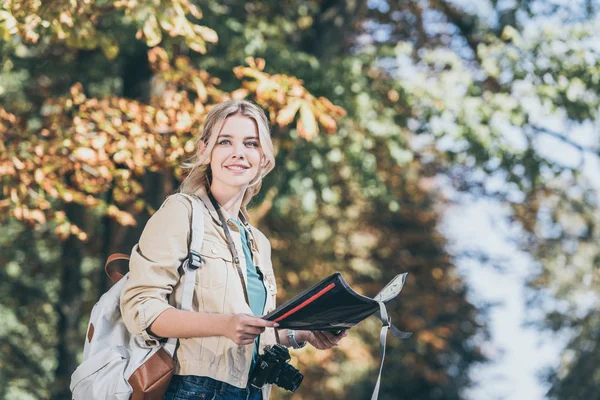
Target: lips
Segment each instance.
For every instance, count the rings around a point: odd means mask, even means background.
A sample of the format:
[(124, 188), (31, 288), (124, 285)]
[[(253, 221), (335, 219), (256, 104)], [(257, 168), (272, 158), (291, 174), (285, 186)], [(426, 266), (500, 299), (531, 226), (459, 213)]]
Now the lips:
[(245, 165), (239, 164), (234, 164), (230, 165), (224, 166), (229, 170), (238, 172), (243, 171), (250, 168), (250, 167)]

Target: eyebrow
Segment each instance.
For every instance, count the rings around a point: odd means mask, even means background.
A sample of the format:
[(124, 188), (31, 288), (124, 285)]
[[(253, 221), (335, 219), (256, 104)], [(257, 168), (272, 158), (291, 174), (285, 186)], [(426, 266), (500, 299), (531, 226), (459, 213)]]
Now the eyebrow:
[[(233, 138), (233, 136), (231, 135), (225, 134), (221, 134), (217, 137), (220, 138)], [(250, 139), (259, 139), (259, 137), (257, 136), (247, 136), (243, 139), (245, 140)]]

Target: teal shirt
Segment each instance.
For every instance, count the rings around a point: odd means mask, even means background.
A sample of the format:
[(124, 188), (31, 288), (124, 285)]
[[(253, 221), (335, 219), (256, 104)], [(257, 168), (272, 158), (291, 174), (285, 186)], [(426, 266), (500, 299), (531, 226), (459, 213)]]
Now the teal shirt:
[[(256, 316), (262, 316), (264, 312), (264, 308), (266, 301), (266, 289), (260, 276), (257, 271), (256, 267), (253, 262), (252, 254), (248, 238), (248, 235), (244, 226), (240, 221), (233, 219), (240, 230), (243, 251), (245, 258), (247, 270), (247, 289), (250, 306), (252, 313)], [(260, 339), (259, 335), (255, 340), (251, 369), (251, 372), (255, 364), (257, 358)]]

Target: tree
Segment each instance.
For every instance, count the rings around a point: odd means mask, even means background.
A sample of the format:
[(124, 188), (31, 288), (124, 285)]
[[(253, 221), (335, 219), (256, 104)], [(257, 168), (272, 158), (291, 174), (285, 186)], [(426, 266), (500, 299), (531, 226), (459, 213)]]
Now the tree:
[[(84, 5), (65, 2), (45, 6), (35, 2), (9, 2), (2, 11), (4, 44), (2, 55), (8, 74), (21, 73), (36, 82), (15, 89), (21, 96), (7, 96), (11, 112), (1, 108), (2, 159), (3, 219), (22, 221), (27, 227), (16, 228), (20, 245), (4, 259), (13, 271), (6, 288), (9, 297), (15, 282), (26, 288), (31, 269), (20, 270), (19, 264), (34, 262), (38, 269), (45, 263), (55, 269), (46, 272), (54, 290), (50, 293), (39, 292), (43, 313), (52, 316), (51, 321), (34, 326), (40, 331), (29, 332), (27, 343), (35, 343), (34, 351), (26, 352), (17, 341), (9, 341), (6, 364), (11, 365), (16, 357), (25, 357), (39, 384), (29, 388), (27, 381), (18, 379), (20, 368), (8, 368), (6, 394), (25, 389), (38, 397), (46, 397), (50, 387), (55, 386), (53, 396), (63, 398), (80, 349), (79, 340), (90, 304), (106, 286), (105, 280), (97, 282), (95, 270), (82, 273), (86, 260), (102, 258), (124, 237), (123, 229), (116, 229), (108, 218), (112, 218), (122, 227), (134, 225), (141, 212), (153, 210), (142, 194), (148, 181), (160, 175), (165, 187), (150, 194), (161, 199), (174, 188), (174, 181), (181, 178), (180, 161), (193, 151), (192, 134), (197, 132), (210, 105), (225, 98), (252, 96), (282, 128), (293, 121), (293, 114), (286, 117), (288, 103), (297, 102), (301, 107), (298, 131), (307, 138), (314, 136), (322, 124), (328, 131), (336, 130), (335, 119), (344, 112), (326, 100), (312, 97), (297, 79), (283, 75), (272, 76), (263, 72), (264, 60), (247, 59), (249, 66), (236, 68), (234, 73), (244, 86), (232, 94), (217, 88), (219, 80), (192, 66), (188, 58), (173, 48), (184, 45), (194, 52), (205, 53), (205, 42), (216, 42), (216, 32), (189, 20), (187, 14), (196, 19), (202, 18), (201, 11), (188, 1), (156, 3), (107, 2), (103, 5)], [(111, 95), (105, 83), (116, 76), (98, 74), (104, 68), (111, 71), (111, 62), (125, 49), (122, 64), (138, 57), (139, 45), (127, 34), (136, 36), (152, 48), (142, 66), (147, 68), (152, 78), (149, 103)], [(41, 312), (26, 308), (14, 315), (9, 308), (6, 313), (14, 322), (5, 334), (9, 336), (24, 329), (23, 320), (31, 314), (38, 320)], [(28, 244), (37, 240), (60, 247), (59, 254), (42, 250), (24, 254)], [(90, 227), (101, 221), (98, 238), (85, 249), (82, 242), (88, 241)], [(124, 92), (135, 92), (136, 83), (128, 83), (129, 73), (126, 67), (120, 85)], [(40, 70), (36, 64), (49, 58), (60, 64), (57, 69)], [(51, 351), (44, 351), (42, 368), (36, 362), (43, 344), (49, 341)], [(78, 69), (92, 60), (100, 68), (90, 71)], [(47, 235), (52, 231), (63, 241), (59, 244)], [(87, 299), (82, 289), (86, 286), (93, 289)], [(29, 92), (40, 85), (46, 93)], [(163, 41), (170, 51), (155, 46)], [(163, 32), (176, 39), (162, 40)], [(76, 59), (75, 68), (63, 68)]]
[[(596, 338), (594, 309), (581, 300), (596, 301), (597, 226), (597, 191), (583, 167), (598, 162), (597, 132), (591, 130), (598, 118), (598, 56), (593, 39), (598, 33), (594, 2), (560, 5), (523, 1), (510, 6), (493, 1), (486, 5), (486, 13), (476, 13), (471, 4), (460, 6), (448, 1), (414, 2), (326, 2), (251, 3), (238, 14), (244, 23), (237, 26), (229, 41), (241, 40), (239, 33), (254, 39), (252, 53), (280, 63), (277, 67), (297, 70), (313, 91), (331, 93), (330, 98), (345, 107), (354, 122), (349, 129), (354, 135), (365, 134), (364, 147), (352, 154), (351, 145), (343, 153), (363, 168), (351, 169), (351, 175), (377, 197), (383, 197), (395, 183), (388, 167), (376, 169), (375, 165), (392, 159), (402, 165), (417, 161), (426, 178), (438, 175), (456, 187), (479, 196), (493, 197), (512, 208), (512, 220), (523, 229), (523, 235), (517, 239), (521, 247), (535, 258), (538, 270), (531, 279), (532, 296), (543, 297), (546, 293), (562, 301), (560, 307), (547, 313), (547, 324), (554, 329), (575, 328), (582, 333), (573, 340), (563, 365), (554, 379), (552, 394), (560, 398), (578, 398), (593, 391), (596, 382), (587, 378), (592, 375)], [(313, 183), (296, 190), (309, 203), (321, 187)], [(389, 150), (370, 159), (379, 140)], [(273, 24), (265, 24), (262, 16), (277, 15)], [(388, 208), (400, 207), (389, 198)], [(589, 131), (588, 138), (582, 139), (580, 131)], [(219, 57), (233, 54), (225, 51), (216, 53)], [(548, 153), (549, 145), (559, 151)]]
[[(274, 263), (280, 272), (280, 299), (285, 299), (333, 270), (340, 270), (357, 289), (372, 295), (394, 274), (409, 270), (409, 281), (392, 317), (402, 328), (416, 332), (413, 340), (390, 344), (382, 398), (460, 398), (469, 381), (469, 367), (483, 358), (477, 346), (487, 335), (435, 227), (444, 202), (434, 183), (440, 179), (472, 194), (496, 198), (513, 208), (513, 220), (523, 228), (522, 246), (538, 260), (539, 272), (530, 284), (570, 304), (547, 315), (553, 327), (581, 327), (581, 336), (571, 344), (575, 361), (556, 375), (554, 395), (568, 398), (570, 383), (591, 369), (596, 339), (593, 310), (584, 319), (573, 317), (580, 306), (576, 296), (595, 292), (597, 194), (578, 165), (598, 157), (597, 146), (580, 142), (570, 129), (597, 121), (598, 57), (592, 41), (597, 30), (590, 7), (565, 6), (570, 13), (560, 28), (542, 26), (536, 18), (561, 16), (561, 11), (523, 1), (511, 6), (489, 2), (490, 18), (448, 1), (368, 2), (316, 1), (204, 2), (201, 9), (183, 0), (175, 2), (109, 1), (80, 7), (65, 1), (43, 7), (34, 2), (8, 2), (0, 16), (2, 66), (1, 161), (3, 199), (0, 205), (11, 242), (5, 254), (7, 283), (1, 294), (21, 298), (15, 288), (33, 288), (41, 278), (45, 287), (23, 307), (3, 309), (12, 336), (19, 332), (30, 343), (44, 343), (42, 370), (30, 368), (40, 388), (27, 388), (15, 369), (8, 369), (6, 391), (21, 389), (45, 398), (55, 378), (62, 391), (84, 331), (86, 311), (107, 283), (98, 280), (100, 260), (113, 250), (128, 250), (148, 215), (181, 180), (180, 161), (193, 151), (191, 141), (210, 105), (227, 97), (249, 97), (265, 108), (271, 119), (279, 170), (268, 177), (252, 211), (254, 221), (272, 237)], [(300, 352), (296, 359), (313, 385), (303, 386), (298, 396), (340, 398), (368, 391), (374, 380), (377, 353), (374, 320), (358, 326), (344, 346), (331, 353)], [(543, 141), (555, 140), (582, 157), (575, 164), (544, 152)], [(19, 342), (8, 341), (9, 356), (35, 360), (36, 351), (23, 352)], [(23, 320), (41, 320), (26, 334)], [(567, 265), (577, 272), (565, 276)], [(35, 252), (26, 246), (35, 240)]]

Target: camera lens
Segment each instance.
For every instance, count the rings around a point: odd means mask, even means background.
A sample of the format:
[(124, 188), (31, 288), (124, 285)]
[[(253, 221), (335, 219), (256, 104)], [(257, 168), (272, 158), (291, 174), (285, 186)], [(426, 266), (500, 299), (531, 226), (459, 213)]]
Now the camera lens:
[(296, 368), (288, 364), (284, 364), (278, 377), (277, 378), (275, 383), (282, 388), (291, 392), (295, 392), (301, 383), (303, 379), (303, 374), (299, 372)]

